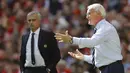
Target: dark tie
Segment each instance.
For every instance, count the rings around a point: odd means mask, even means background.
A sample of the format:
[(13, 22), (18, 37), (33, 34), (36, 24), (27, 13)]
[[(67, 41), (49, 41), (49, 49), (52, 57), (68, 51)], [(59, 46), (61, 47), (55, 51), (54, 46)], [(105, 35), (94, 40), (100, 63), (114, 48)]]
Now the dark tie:
[(37, 62), (35, 62), (34, 49), (34, 37), (35, 33), (32, 33), (31, 44), (31, 61), (33, 65)]
[[(95, 50), (93, 46), (92, 53), (92, 63), (94, 66), (95, 68), (95, 57), (94, 59)], [(94, 34), (95, 34), (97, 29), (95, 27), (94, 30)]]

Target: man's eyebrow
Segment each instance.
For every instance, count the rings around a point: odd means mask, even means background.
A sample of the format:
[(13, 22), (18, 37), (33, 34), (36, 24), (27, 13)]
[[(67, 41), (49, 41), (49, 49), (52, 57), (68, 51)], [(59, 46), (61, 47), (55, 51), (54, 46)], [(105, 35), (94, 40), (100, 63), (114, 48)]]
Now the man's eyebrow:
[[(36, 18), (32, 18), (31, 20), (34, 19)], [(27, 19), (29, 20), (31, 19)]]

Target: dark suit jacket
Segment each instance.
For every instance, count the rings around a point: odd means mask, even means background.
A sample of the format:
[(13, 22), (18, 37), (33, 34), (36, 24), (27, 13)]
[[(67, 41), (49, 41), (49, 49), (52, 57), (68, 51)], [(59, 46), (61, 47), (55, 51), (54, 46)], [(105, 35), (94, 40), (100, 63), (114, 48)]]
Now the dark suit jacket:
[[(42, 57), (43, 57), (45, 61), (46, 67), (47, 68), (51, 69), (51, 73), (57, 73), (56, 68), (56, 64), (57, 64), (61, 57), (60, 56), (60, 52), (58, 47), (57, 42), (54, 36), (54, 33), (50, 31), (47, 31), (40, 29), (38, 43), (38, 48)], [(20, 67), (21, 71), (24, 71), (25, 67), (24, 66), (26, 58), (26, 47), (30, 32), (28, 32), (28, 33), (22, 36), (22, 43), (21, 48), (20, 63)], [(44, 46), (47, 45), (47, 47)]]

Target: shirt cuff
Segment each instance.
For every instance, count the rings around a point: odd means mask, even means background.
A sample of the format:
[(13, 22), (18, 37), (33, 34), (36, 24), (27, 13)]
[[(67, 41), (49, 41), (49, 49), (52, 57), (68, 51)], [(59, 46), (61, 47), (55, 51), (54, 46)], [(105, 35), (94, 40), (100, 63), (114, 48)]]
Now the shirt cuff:
[(76, 37), (73, 37), (72, 40), (73, 41), (72, 44), (74, 44), (78, 45), (78, 40), (80, 40)]

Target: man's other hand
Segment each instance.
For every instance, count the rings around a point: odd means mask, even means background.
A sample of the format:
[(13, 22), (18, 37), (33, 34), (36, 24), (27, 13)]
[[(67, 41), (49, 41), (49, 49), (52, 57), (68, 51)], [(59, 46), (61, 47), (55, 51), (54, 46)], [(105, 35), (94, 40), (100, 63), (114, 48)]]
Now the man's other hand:
[(81, 60), (83, 60), (84, 56), (81, 52), (80, 53), (78, 49), (76, 49), (76, 52), (72, 53), (74, 52), (68, 52), (68, 54), (74, 58)]

